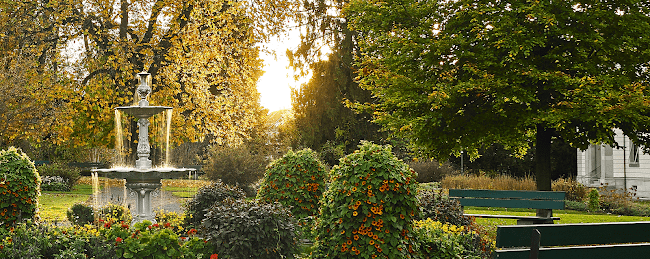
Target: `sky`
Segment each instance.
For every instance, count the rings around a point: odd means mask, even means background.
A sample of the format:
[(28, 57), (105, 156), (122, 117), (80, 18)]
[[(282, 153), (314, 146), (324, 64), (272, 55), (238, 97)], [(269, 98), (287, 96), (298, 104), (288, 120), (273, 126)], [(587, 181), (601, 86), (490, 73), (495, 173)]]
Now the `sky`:
[(258, 80), (257, 88), (260, 95), (260, 104), (271, 112), (279, 110), (291, 108), (291, 88), (299, 88), (300, 84), (306, 82), (308, 78), (301, 78), (297, 83), (293, 78), (293, 69), (289, 67), (289, 61), (285, 53), (288, 48), (294, 48), (298, 46), (300, 39), (299, 32), (291, 32), (287, 35), (279, 39), (273, 39), (267, 46), (276, 52), (276, 56), (266, 53), (261, 53), (260, 58), (264, 60), (264, 75)]

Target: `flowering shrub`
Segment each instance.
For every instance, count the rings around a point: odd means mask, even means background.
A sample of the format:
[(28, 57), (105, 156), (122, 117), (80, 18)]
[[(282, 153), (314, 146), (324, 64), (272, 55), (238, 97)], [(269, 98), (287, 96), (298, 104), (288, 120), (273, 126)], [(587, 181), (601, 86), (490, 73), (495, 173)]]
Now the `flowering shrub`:
[(242, 189), (238, 187), (225, 184), (220, 180), (216, 180), (213, 184), (206, 186), (200, 188), (192, 199), (185, 204), (186, 209), (185, 210), (184, 222), (187, 227), (196, 227), (200, 226), (201, 222), (204, 218), (205, 212), (217, 202), (221, 202), (227, 198), (242, 199), (246, 197), (246, 196)]
[(421, 221), (415, 221), (414, 232), (419, 244), (419, 253), (422, 258), (450, 259), (461, 258), (472, 259), (489, 258), (490, 253), (494, 250), (494, 243), (478, 233), (463, 226), (457, 226), (452, 224), (442, 223), (429, 218)]
[(0, 224), (4, 227), (9, 226), (23, 219), (30, 219), (36, 216), (38, 205), (38, 196), (40, 196), (40, 178), (32, 161), (23, 153), (12, 147), (8, 148), (10, 149), (0, 151)]
[(313, 258), (349, 258), (353, 257), (368, 258), (414, 258), (416, 249), (412, 232), (413, 220), (419, 212), (417, 207), (415, 174), (407, 165), (392, 154), (390, 146), (381, 146), (365, 142), (361, 145), (359, 150), (341, 159), (340, 163), (332, 169), (332, 183), (323, 197), (320, 214), (315, 229), (317, 235), (316, 248), (312, 254)]
[(470, 217), (464, 215), (459, 202), (442, 195), (442, 191), (428, 190), (423, 190), (418, 193), (417, 197), (419, 201), (420, 219), (425, 219), (429, 218), (435, 221), (452, 224), (458, 226), (469, 226), (472, 222)]
[(327, 174), (324, 166), (317, 158), (317, 154), (310, 149), (304, 149), (297, 152), (290, 151), (281, 158), (274, 161), (268, 166), (259, 191), (257, 197), (258, 199), (269, 202), (280, 202), (285, 206), (290, 208), (295, 218), (300, 219), (305, 219), (318, 213), (318, 202), (325, 189), (324, 180)]
[(119, 221), (130, 222), (132, 219), (131, 211), (126, 207), (121, 205), (115, 204), (107, 204), (107, 205), (99, 209), (98, 214), (98, 218), (108, 221), (115, 222)]
[(290, 212), (279, 203), (269, 203), (254, 201), (236, 200), (229, 198), (211, 208), (206, 214), (201, 226), (200, 231), (217, 254), (222, 255), (222, 258), (292, 258), (297, 246), (296, 239), (295, 221)]

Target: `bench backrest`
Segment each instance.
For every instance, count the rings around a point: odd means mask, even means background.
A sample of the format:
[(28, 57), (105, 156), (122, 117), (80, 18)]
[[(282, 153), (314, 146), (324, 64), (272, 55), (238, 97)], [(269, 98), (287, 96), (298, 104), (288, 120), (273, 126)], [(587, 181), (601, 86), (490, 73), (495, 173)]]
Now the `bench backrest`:
[[(530, 247), (533, 228), (537, 229), (541, 234), (540, 247), (554, 247), (539, 249), (539, 259), (549, 258), (637, 258), (641, 255), (645, 256), (650, 254), (650, 243), (638, 244), (644, 242), (650, 242), (650, 222), (613, 222), (607, 223), (565, 224), (526, 225), (498, 226), (496, 244), (497, 248)], [(528, 258), (529, 249), (514, 249), (510, 250), (499, 250), (495, 253), (498, 259), (516, 258)], [(557, 246), (580, 246), (578, 247), (555, 247)]]
[(449, 197), (459, 200), (462, 206), (491, 207), (518, 208), (545, 209), (564, 209), (565, 192), (537, 191), (512, 191), (490, 190), (476, 190), (454, 189), (449, 189)]

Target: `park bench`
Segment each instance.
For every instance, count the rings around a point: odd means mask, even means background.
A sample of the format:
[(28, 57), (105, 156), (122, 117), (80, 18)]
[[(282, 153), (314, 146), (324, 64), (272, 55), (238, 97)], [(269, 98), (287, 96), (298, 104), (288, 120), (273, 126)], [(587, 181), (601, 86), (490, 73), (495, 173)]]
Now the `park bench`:
[(475, 214), (464, 214), (467, 216), (485, 218), (495, 218), (516, 219), (518, 225), (542, 224), (553, 224), (553, 220), (559, 220), (559, 217), (552, 217), (552, 209), (564, 209), (565, 192), (527, 191), (512, 191), (490, 190), (477, 190), (449, 189), (449, 197), (459, 201), (464, 211), (464, 206), (487, 207), (522, 208), (538, 209), (542, 211), (543, 216), (525, 216), (503, 215)]
[(553, 259), (576, 258), (603, 259), (630, 258), (642, 258), (646, 256), (650, 257), (650, 222), (612, 222), (608, 223), (556, 224), (498, 226), (497, 231), (495, 259)]

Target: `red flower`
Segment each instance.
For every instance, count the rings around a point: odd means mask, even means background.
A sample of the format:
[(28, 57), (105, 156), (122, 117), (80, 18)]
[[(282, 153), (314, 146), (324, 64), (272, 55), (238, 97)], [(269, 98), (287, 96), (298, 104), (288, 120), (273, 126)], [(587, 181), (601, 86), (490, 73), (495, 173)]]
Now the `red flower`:
[(129, 228), (129, 225), (123, 223), (121, 226), (122, 228), (127, 229)]
[(171, 227), (171, 224), (167, 222), (167, 223), (164, 224), (164, 227), (167, 228)]
[(116, 244), (120, 243), (124, 240), (122, 238), (118, 237), (116, 239)]
[(104, 224), (104, 227), (107, 228), (111, 228), (111, 224), (108, 222)]
[(210, 257), (210, 259), (218, 259), (218, 254), (212, 254)]
[(189, 230), (188, 230), (187, 234), (189, 235), (193, 235), (197, 233), (197, 230), (193, 228)]
[(159, 227), (159, 224), (155, 223), (157, 224), (153, 224), (153, 227)]

